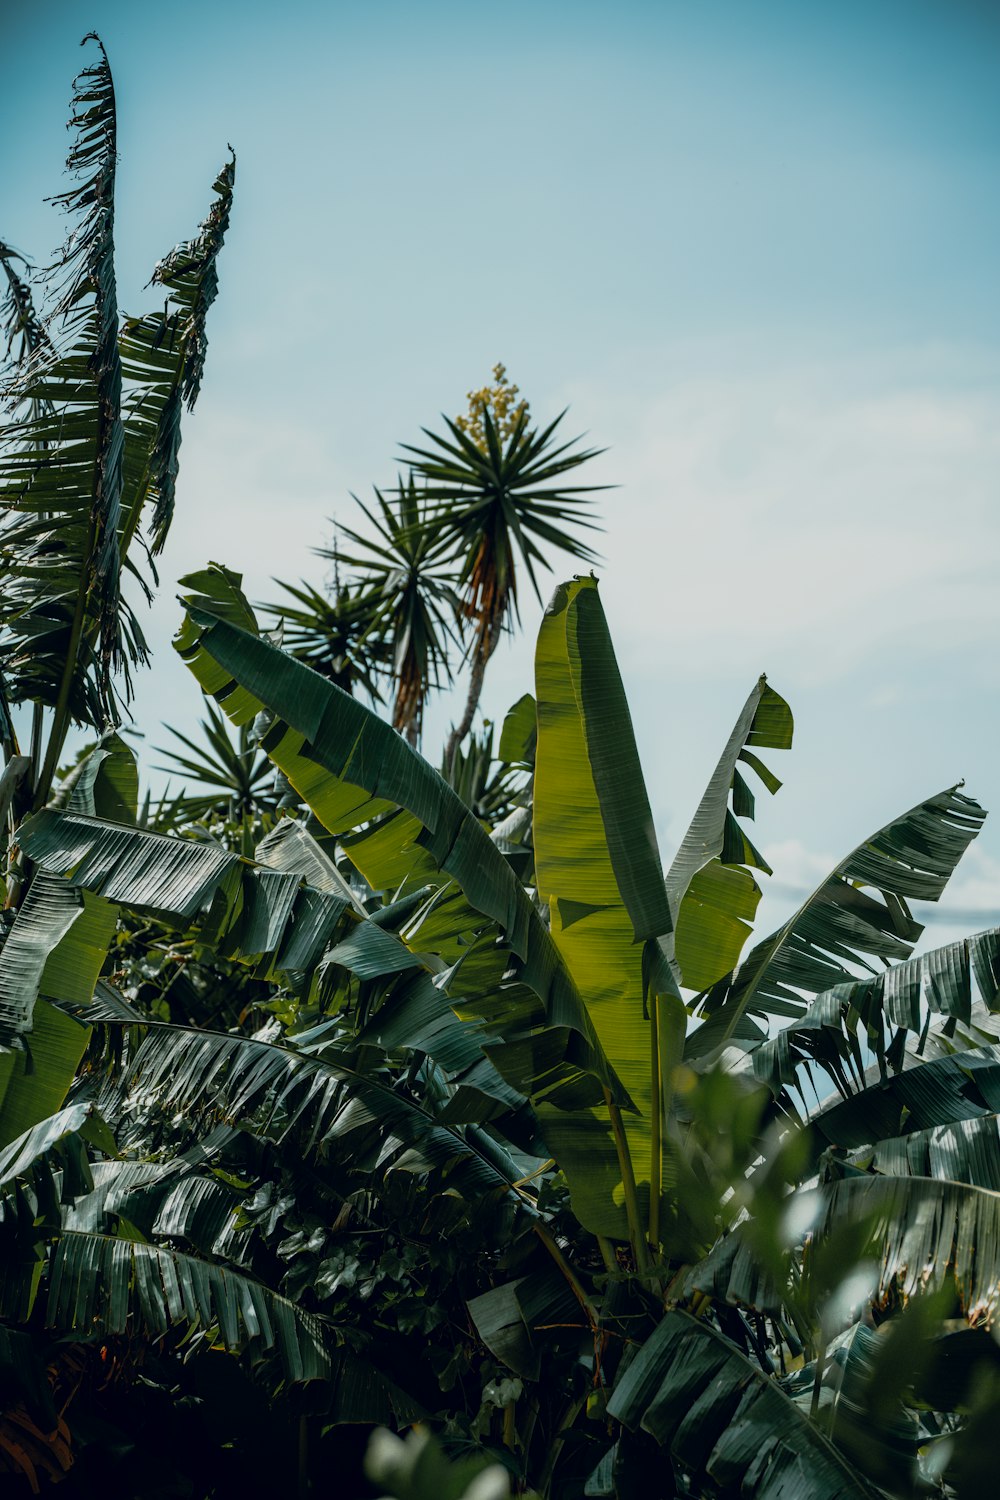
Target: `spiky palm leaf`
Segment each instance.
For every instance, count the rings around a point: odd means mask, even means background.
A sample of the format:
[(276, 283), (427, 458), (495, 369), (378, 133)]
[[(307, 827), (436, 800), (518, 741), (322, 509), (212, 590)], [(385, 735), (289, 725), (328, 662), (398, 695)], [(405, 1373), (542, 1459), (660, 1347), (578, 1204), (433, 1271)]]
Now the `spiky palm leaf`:
[[(294, 658), (305, 663), (344, 691), (352, 694), (359, 688), (376, 702), (381, 701), (376, 680), (379, 672), (388, 668), (390, 659), (385, 643), (372, 632), (373, 616), (380, 602), (363, 587), (353, 582), (343, 582), (336, 569), (329, 596), (303, 582), (299, 587), (276, 580), (295, 603), (277, 602), (263, 606), (278, 622), (282, 644)], [(336, 557), (336, 550), (324, 554)]]
[(156, 768), (181, 778), (190, 777), (196, 787), (207, 789), (189, 794), (186, 785), (182, 799), (183, 812), (191, 819), (200, 819), (217, 810), (225, 816), (239, 819), (271, 801), (274, 773), (269, 761), (251, 741), (251, 726), (242, 726), (234, 743), (226, 718), (211, 700), (206, 700), (208, 718), (199, 724), (207, 744), (200, 744), (170, 726), (167, 731), (189, 752), (184, 754), (172, 748), (154, 747), (169, 762)]
[(540, 598), (536, 568), (551, 568), (542, 545), (560, 550), (591, 564), (597, 556), (570, 528), (595, 528), (587, 513), (593, 493), (607, 487), (567, 484), (563, 477), (602, 451), (573, 449), (573, 441), (552, 445), (564, 412), (542, 431), (530, 426), (527, 409), (521, 411), (505, 444), (487, 407), (482, 413), (485, 448), (481, 448), (454, 423), (445, 418), (449, 439), (424, 429), (432, 448), (403, 445), (414, 475), (422, 482), (426, 509), (423, 526), (435, 536), (449, 536), (460, 561), (465, 614), (473, 633), (469, 695), (462, 718), (449, 737), (444, 758), (448, 764), (471, 726), (480, 697), (486, 666), (505, 628), (518, 618), (517, 559), (521, 560), (536, 594)]
[(449, 642), (458, 644), (452, 626), (459, 609), (446, 560), (450, 545), (447, 535), (422, 526), (421, 498), (411, 477), (409, 484), (400, 483), (394, 494), (395, 505), (376, 489), (377, 513), (353, 497), (376, 534), (370, 538), (346, 526), (341, 529), (355, 550), (349, 553), (337, 548), (336, 559), (359, 570), (363, 594), (377, 600), (365, 639), (379, 639), (390, 659), (395, 694), (392, 723), (414, 746), (420, 742), (425, 704), (430, 691), (450, 681)]

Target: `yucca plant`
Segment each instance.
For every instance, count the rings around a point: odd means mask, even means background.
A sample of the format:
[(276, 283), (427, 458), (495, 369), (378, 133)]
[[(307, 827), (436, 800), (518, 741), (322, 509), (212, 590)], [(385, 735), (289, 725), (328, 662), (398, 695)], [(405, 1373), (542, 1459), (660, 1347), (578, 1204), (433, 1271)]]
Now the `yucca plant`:
[(451, 547), (458, 566), (463, 611), (469, 634), (470, 679), (465, 709), (446, 742), (445, 762), (448, 766), (472, 725), (481, 695), (486, 667), (504, 632), (518, 619), (518, 564), (522, 567), (539, 599), (538, 568), (551, 569), (547, 553), (551, 548), (588, 563), (596, 561), (595, 552), (574, 532), (596, 527), (587, 512), (593, 493), (607, 487), (569, 483), (563, 478), (602, 450), (574, 448), (573, 442), (556, 442), (556, 434), (565, 412), (542, 429), (532, 425), (527, 402), (511, 405), (503, 366), (498, 366), (498, 386), (470, 395), (470, 414), (460, 422), (444, 418), (447, 436), (423, 429), (431, 447), (402, 445), (414, 479), (419, 483), (424, 507), (422, 530)]

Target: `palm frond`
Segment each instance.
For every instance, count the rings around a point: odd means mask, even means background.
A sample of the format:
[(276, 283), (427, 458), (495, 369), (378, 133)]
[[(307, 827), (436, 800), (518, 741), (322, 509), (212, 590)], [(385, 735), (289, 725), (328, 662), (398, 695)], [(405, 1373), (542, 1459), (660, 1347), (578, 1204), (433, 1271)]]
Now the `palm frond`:
[[(349, 694), (360, 688), (375, 702), (381, 701), (376, 677), (392, 665), (389, 647), (372, 630), (374, 615), (379, 606), (379, 599), (354, 582), (343, 583), (336, 576), (331, 594), (327, 596), (305, 582), (297, 586), (275, 580), (293, 602), (270, 603), (263, 606), (278, 622), (283, 646), (291, 654)], [(322, 555), (337, 557), (335, 553), (326, 552)]]
[(453, 625), (459, 617), (459, 604), (448, 565), (449, 538), (422, 525), (422, 499), (411, 476), (407, 486), (400, 482), (391, 504), (376, 488), (377, 511), (372, 511), (354, 497), (375, 535), (370, 538), (348, 527), (340, 528), (355, 550), (345, 553), (338, 541), (337, 561), (359, 570), (360, 591), (374, 602), (366, 639), (377, 638), (390, 656), (395, 693), (392, 725), (418, 744), (428, 692), (451, 680), (449, 644), (459, 645)]

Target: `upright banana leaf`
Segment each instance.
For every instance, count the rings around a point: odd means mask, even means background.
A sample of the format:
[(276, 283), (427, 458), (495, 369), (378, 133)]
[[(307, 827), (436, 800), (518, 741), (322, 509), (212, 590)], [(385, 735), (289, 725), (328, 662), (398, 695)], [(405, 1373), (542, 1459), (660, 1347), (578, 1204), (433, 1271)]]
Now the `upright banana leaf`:
[[(602, 1044), (640, 1111), (623, 1123), (642, 1217), (649, 1210), (650, 1238), (657, 1240), (673, 1071), (683, 1042), (685, 1019), (674, 977), (679, 969), (688, 983), (723, 973), (744, 942), (759, 893), (748, 866), (767, 868), (736, 819), (753, 813), (753, 800), (736, 767), (741, 756), (773, 790), (779, 784), (746, 746), (786, 747), (791, 741), (791, 715), (784, 701), (761, 678), (746, 704), (665, 882), (625, 698), (594, 579), (580, 578), (558, 590), (543, 619), (536, 656), (538, 723), (533, 815), (535, 865), (539, 895), (548, 903), (552, 935), (584, 997)], [(621, 1237), (629, 1173), (611, 1142), (608, 1116), (593, 1112), (544, 1120), (550, 1147), (569, 1178), (576, 1213), (593, 1232)]]
[(651, 1195), (659, 1199), (661, 1169), (659, 1131), (661, 1105), (655, 1032), (646, 1002), (651, 988), (655, 1015), (662, 997), (681, 1003), (660, 943), (673, 927), (649, 805), (623, 689), (594, 578), (579, 578), (558, 588), (544, 614), (536, 651), (537, 740), (534, 789), (533, 837), (538, 894), (548, 905), (552, 938), (582, 994), (597, 1035), (639, 1111), (624, 1124), (630, 1163), (616, 1149), (613, 1121), (606, 1106), (565, 1115), (543, 1108), (541, 1121), (550, 1150), (568, 1176), (575, 1215), (594, 1233), (629, 1238), (629, 1167), (636, 1180), (638, 1215), (649, 1216)]
[(359, 703), (258, 636), (232, 624), (248, 611), (232, 575), (218, 567), (194, 578), (202, 593), (187, 600), (187, 617), (174, 644), (207, 692), (216, 698), (234, 723), (243, 723), (266, 709), (275, 717), (261, 745), (330, 832), (344, 833), (400, 807), (419, 821), (418, 841), (439, 870), (454, 878), (471, 905), (483, 915), (483, 929), (499, 926), (500, 943), (489, 937), (503, 969), (511, 968), (540, 1003), (527, 1031), (507, 1041), (492, 1057), (506, 1078), (525, 1094), (576, 1104), (583, 1097), (598, 1098), (605, 1085), (622, 1104), (628, 1100), (605, 1057), (575, 987), (534, 905), (481, 825), (436, 772), (393, 731)]
[(674, 938), (668, 941), (668, 951), (674, 952), (683, 985), (701, 991), (721, 979), (736, 963), (749, 934), (761, 893), (752, 869), (772, 872), (746, 835), (737, 819), (754, 816), (755, 800), (737, 762), (749, 766), (773, 795), (782, 785), (749, 747), (790, 749), (794, 724), (788, 706), (762, 676), (749, 696), (665, 879), (674, 925)]
[[(144, 655), (140, 635), (123, 629), (119, 590), (119, 531), (123, 475), (122, 370), (118, 347), (118, 313), (113, 257), (114, 201), (117, 148), (114, 86), (103, 45), (92, 35), (101, 55), (75, 79), (74, 113), (69, 124), (75, 135), (66, 166), (78, 183), (55, 200), (78, 219), (64, 256), (65, 278), (53, 319), (60, 330), (58, 350), (46, 341), (23, 368), (13, 393), (23, 412), (8, 429), (8, 443), (0, 463), (0, 507), (7, 517), (1, 538), (5, 580), (0, 612), (13, 700), (33, 699), (95, 725), (114, 715), (112, 671), (125, 666), (125, 639), (133, 661)], [(54, 764), (43, 771), (44, 788), (49, 786)]]
[(206, 319), (218, 290), (217, 261), (229, 223), (235, 174), (235, 156), (231, 155), (212, 184), (216, 199), (194, 239), (177, 245), (154, 269), (151, 282), (166, 289), (167, 301), (164, 310), (124, 322), (119, 341), (125, 377), (137, 384), (126, 400), (122, 547), (125, 552), (148, 502), (152, 505), (153, 554), (162, 551), (173, 515), (181, 431), (182, 406), (193, 409), (200, 391), (207, 347)]
[(802, 992), (814, 995), (857, 979), (856, 968), (876, 973), (869, 960), (906, 960), (923, 929), (910, 915), (909, 900), (937, 901), (966, 848), (979, 832), (987, 813), (955, 786), (928, 799), (874, 833), (842, 861), (785, 925), (755, 946), (741, 966), (699, 997), (700, 1013), (707, 1019), (688, 1039), (687, 1055), (695, 1060), (715, 1054), (731, 1039), (751, 1048), (763, 1043), (766, 1034), (759, 1022), (771, 1017), (800, 1017), (809, 1006)]

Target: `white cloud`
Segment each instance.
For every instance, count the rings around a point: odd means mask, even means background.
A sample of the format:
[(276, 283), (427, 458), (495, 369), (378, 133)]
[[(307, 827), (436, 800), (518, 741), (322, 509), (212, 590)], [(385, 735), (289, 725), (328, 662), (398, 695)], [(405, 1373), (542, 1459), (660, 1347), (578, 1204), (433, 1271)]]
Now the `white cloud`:
[(602, 506), (608, 519), (603, 593), (619, 639), (636, 671), (672, 675), (729, 670), (737, 659), (779, 659), (814, 680), (848, 672), (872, 652), (900, 640), (932, 649), (963, 642), (1000, 626), (1000, 600), (995, 587), (1000, 541), (995, 506), (1000, 437), (995, 418), (1000, 375), (986, 372), (972, 385), (916, 383), (902, 361), (895, 372), (857, 360), (819, 369), (790, 367), (732, 374), (705, 372), (667, 382), (638, 404), (596, 387), (576, 389), (577, 408), (602, 412), (601, 429), (616, 431), (616, 450), (600, 463), (623, 488)]

